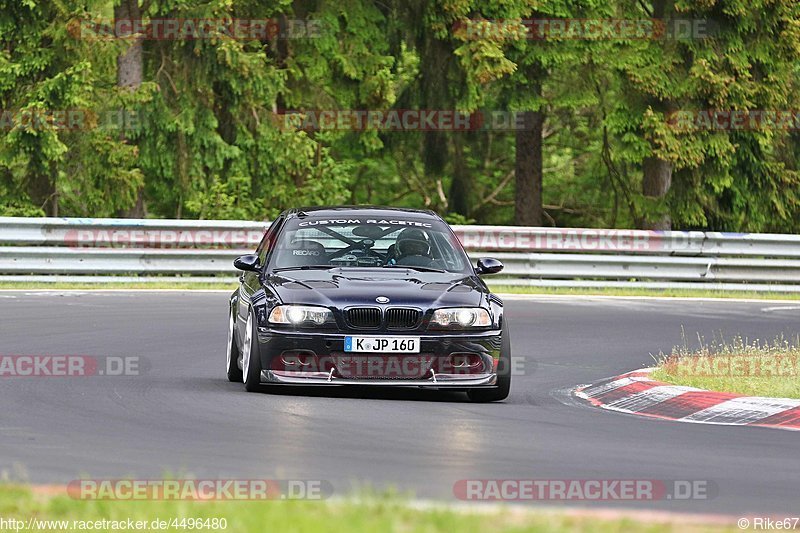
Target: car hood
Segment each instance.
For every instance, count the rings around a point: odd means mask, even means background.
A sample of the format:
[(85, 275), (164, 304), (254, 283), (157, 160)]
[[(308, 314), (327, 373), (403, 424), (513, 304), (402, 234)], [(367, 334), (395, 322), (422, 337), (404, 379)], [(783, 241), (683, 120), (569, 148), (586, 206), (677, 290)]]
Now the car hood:
[(425, 309), (436, 307), (480, 306), (487, 294), (480, 280), (473, 276), (451, 273), (421, 272), (402, 268), (384, 269), (385, 270), (366, 269), (296, 270), (272, 274), (268, 279), (268, 283), (277, 294), (283, 303), (318, 305), (341, 308), (356, 305), (377, 305), (376, 298), (381, 296), (389, 298), (388, 306), (410, 306)]

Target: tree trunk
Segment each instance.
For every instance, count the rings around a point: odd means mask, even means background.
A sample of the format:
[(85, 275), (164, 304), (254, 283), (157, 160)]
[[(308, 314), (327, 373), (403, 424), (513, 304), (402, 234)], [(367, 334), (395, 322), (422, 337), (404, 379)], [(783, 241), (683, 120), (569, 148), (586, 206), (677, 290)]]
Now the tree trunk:
[(543, 111), (524, 111), (522, 115), (522, 128), (516, 131), (515, 174), (515, 224), (523, 226), (541, 226), (543, 218), (542, 197), (543, 158), (542, 152), (544, 115)]
[[(671, 186), (673, 167), (671, 163), (654, 156), (649, 156), (644, 159), (642, 163), (643, 178), (642, 187), (642, 192), (645, 198), (660, 200), (659, 207), (665, 209), (663, 202)], [(671, 230), (671, 218), (668, 211), (661, 215), (645, 212), (644, 218), (641, 222), (642, 229), (661, 230)], [(652, 0), (652, 17), (669, 24), (675, 14), (674, 0)], [(655, 111), (667, 114), (675, 109), (673, 102), (662, 98), (646, 100), (646, 104), (652, 107)]]
[[(667, 194), (671, 186), (673, 168), (670, 162), (652, 156), (644, 159), (643, 164), (643, 193), (645, 197), (663, 200)], [(660, 216), (650, 216), (645, 220), (643, 229), (658, 230), (671, 230), (671, 216), (667, 213)]]
[(30, 179), (28, 183), (28, 193), (33, 203), (43, 209), (46, 216), (57, 216), (58, 212), (56, 188), (55, 180), (56, 170), (53, 165), (50, 165), (51, 169), (50, 173), (37, 171)]
[(454, 152), (453, 169), (453, 177), (448, 196), (449, 202), (448, 211), (452, 213), (457, 213), (466, 217), (471, 216), (474, 203), (474, 189), (473, 176), (467, 164), (464, 153), (464, 146), (468, 141), (469, 134), (465, 132), (453, 137)]
[[(117, 83), (119, 87), (125, 87), (134, 90), (140, 86), (143, 80), (143, 49), (141, 39), (137, 38), (131, 42), (130, 46), (117, 57)], [(136, 20), (141, 19), (141, 14), (138, 0), (121, 0), (120, 5), (115, 6), (114, 11), (115, 19), (131, 19)]]
[[(440, 111), (453, 108), (452, 88), (448, 85), (454, 80), (451, 75), (453, 58), (453, 50), (450, 42), (439, 38), (429, 32), (424, 32), (421, 37), (420, 48), (420, 72), (437, 74), (421, 76), (420, 84), (421, 108)], [(435, 129), (430, 131), (423, 131), (422, 156), (424, 168), (426, 186), (433, 187), (437, 180), (441, 180), (447, 172), (447, 166), (451, 161), (449, 137), (454, 134)], [(447, 209), (450, 198), (443, 206), (441, 200), (437, 200), (429, 207), (435, 210)]]
[[(131, 42), (129, 47), (117, 57), (117, 86), (136, 91), (141, 86), (143, 79), (143, 49), (142, 40), (137, 38)], [(128, 19), (137, 20), (141, 19), (141, 12), (138, 0), (121, 0), (120, 5), (115, 6), (114, 11), (115, 19)], [(144, 186), (142, 185), (137, 192), (136, 203), (132, 208), (124, 212), (123, 216), (131, 218), (144, 218), (146, 214), (144, 198)]]

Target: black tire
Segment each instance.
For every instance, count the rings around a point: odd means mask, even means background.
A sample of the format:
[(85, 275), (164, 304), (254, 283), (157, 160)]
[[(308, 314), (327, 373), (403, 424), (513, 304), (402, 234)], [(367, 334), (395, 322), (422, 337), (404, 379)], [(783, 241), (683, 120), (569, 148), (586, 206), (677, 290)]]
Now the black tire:
[(503, 326), (501, 331), (502, 337), (502, 342), (500, 358), (498, 369), (497, 386), (493, 388), (472, 389), (467, 392), (469, 398), (472, 402), (481, 403), (494, 402), (504, 400), (509, 396), (511, 383), (511, 342), (507, 323), (504, 318)]
[(242, 349), (243, 358), (242, 365), (243, 378), (245, 389), (249, 392), (257, 392), (261, 390), (261, 365), (260, 354), (255, 329), (256, 320), (252, 310), (248, 317)]
[(236, 342), (235, 335), (235, 318), (233, 310), (229, 315), (228, 336), (228, 344), (226, 356), (227, 376), (229, 381), (240, 383), (243, 381), (243, 373), (239, 365), (239, 359), (241, 354)]

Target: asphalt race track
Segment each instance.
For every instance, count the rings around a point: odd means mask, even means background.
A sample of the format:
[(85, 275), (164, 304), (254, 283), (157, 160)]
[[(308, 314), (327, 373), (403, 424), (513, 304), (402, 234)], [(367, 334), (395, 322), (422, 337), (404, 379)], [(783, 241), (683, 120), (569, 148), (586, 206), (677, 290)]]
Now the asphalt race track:
[[(800, 306), (782, 302), (681, 301), (552, 297), (507, 300), (515, 356), (524, 359), (524, 375), (515, 375), (510, 399), (500, 404), (471, 405), (463, 394), (412, 390), (285, 389), (277, 394), (249, 394), (225, 378), (226, 293), (89, 292), (0, 292), (0, 355), (76, 354), (98, 356), (138, 356), (147, 362), (147, 372), (139, 376), (0, 378), (0, 469), (11, 476), (42, 484), (65, 483), (78, 478), (158, 478), (168, 474), (209, 478), (329, 480), (339, 495), (360, 487), (396, 487), (422, 497), (454, 502), (453, 484), (462, 479), (605, 479), (708, 480), (718, 487), (719, 494), (710, 500), (625, 502), (622, 507), (736, 515), (763, 514), (796, 516), (800, 511), (800, 433), (762, 428), (711, 426), (646, 419), (589, 408), (568, 395), (569, 388), (650, 365), (652, 354), (681, 343), (681, 325), (692, 340), (699, 332), (710, 339), (716, 333), (762, 338), (800, 333)], [(615, 504), (572, 502), (587, 507)]]

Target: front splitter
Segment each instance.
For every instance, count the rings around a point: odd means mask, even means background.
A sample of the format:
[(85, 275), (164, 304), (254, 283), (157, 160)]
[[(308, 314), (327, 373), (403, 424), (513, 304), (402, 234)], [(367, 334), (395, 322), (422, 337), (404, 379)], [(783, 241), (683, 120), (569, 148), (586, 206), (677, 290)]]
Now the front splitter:
[(458, 375), (439, 374), (425, 379), (352, 379), (336, 377), (332, 375), (319, 376), (321, 375), (307, 376), (300, 372), (277, 372), (269, 370), (261, 373), (262, 382), (268, 384), (278, 383), (278, 384), (324, 386), (365, 386), (388, 387), (412, 387), (437, 388), (460, 388), (489, 387), (497, 384), (497, 374), (483, 374), (478, 376), (466, 378)]

